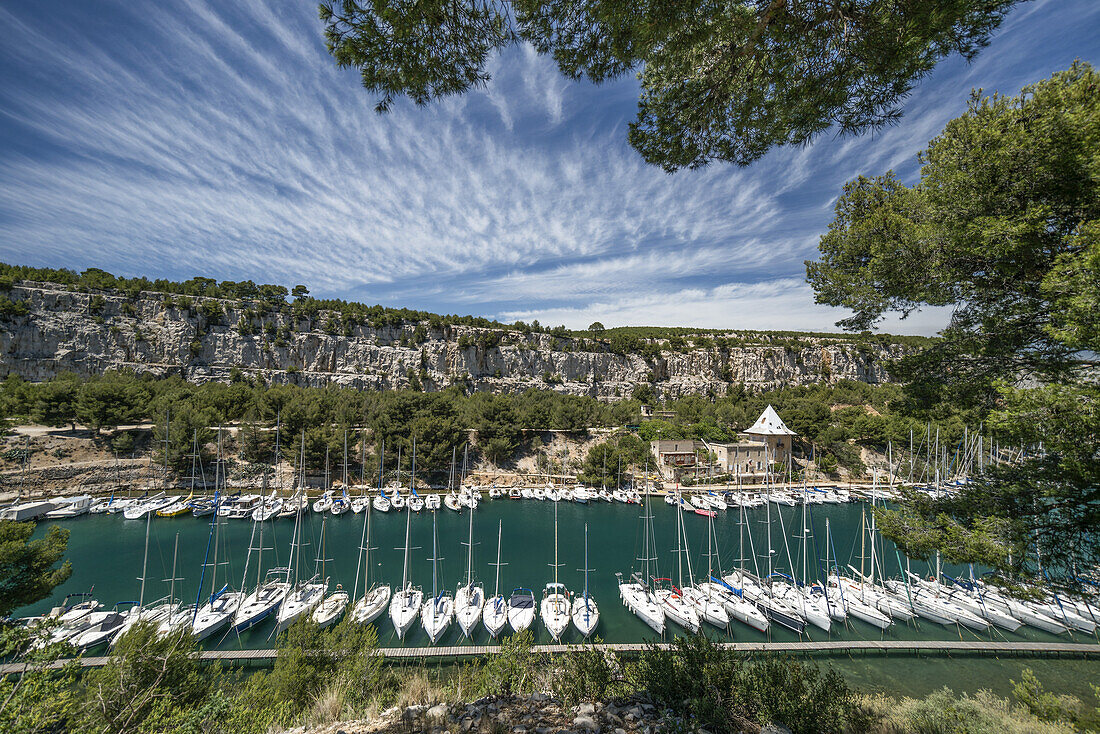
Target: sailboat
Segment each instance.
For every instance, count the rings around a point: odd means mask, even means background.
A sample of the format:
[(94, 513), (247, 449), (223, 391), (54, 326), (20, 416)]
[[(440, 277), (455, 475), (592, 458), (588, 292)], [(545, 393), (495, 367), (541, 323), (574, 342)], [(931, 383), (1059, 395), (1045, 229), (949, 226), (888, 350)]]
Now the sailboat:
[(466, 583), (457, 589), (454, 604), (457, 621), (465, 637), (469, 638), (480, 620), (485, 600), (483, 584), (474, 584), (472, 573), (472, 529), (474, 513), (470, 511), (467, 547), (467, 566)]
[[(649, 494), (642, 503), (643, 509), (643, 556), (637, 559), (643, 563), (643, 573), (633, 572), (628, 580), (624, 581), (622, 573), (616, 574), (620, 596), (626, 607), (659, 635), (663, 635), (666, 626), (664, 610), (658, 601), (650, 585), (651, 572), (650, 563), (656, 564), (656, 555), (653, 549), (652, 516)], [(648, 476), (648, 459), (645, 472)]]
[[(330, 626), (342, 615), (349, 602), (350, 596), (338, 583), (336, 589), (325, 596), (312, 612), (312, 620), (322, 628)], [(321, 565), (320, 577), (326, 579), (327, 586), (326, 564), (330, 559), (326, 559), (326, 544), (325, 519), (323, 519), (320, 541), (321, 556), (319, 556)]]
[(677, 527), (677, 546), (676, 550), (678, 571), (677, 585), (673, 584), (672, 578), (660, 578), (654, 579), (655, 586), (654, 593), (655, 598), (667, 617), (686, 629), (694, 633), (698, 633), (701, 625), (699, 614), (694, 605), (684, 598), (681, 589), (683, 585), (683, 577), (682, 573), (683, 557), (682, 526), (679, 520), (682, 516), (683, 506), (683, 498), (678, 496), (677, 511), (678, 516)]
[(421, 611), (422, 624), (432, 644), (436, 643), (449, 626), (454, 616), (454, 602), (447, 591), (439, 589), (438, 566), (440, 558), (438, 554), (437, 517), (433, 512), (433, 594), (431, 598), (424, 601)]
[[(323, 599), (328, 587), (328, 578), (322, 579), (315, 569), (314, 575), (308, 580), (301, 582), (298, 578), (300, 567), (300, 540), (302, 516), (298, 515), (295, 525), (290, 552), (291, 574), (292, 584), (285, 598), (280, 605), (277, 613), (276, 634), (285, 630), (298, 618), (312, 611)], [(322, 535), (324, 534), (327, 516), (322, 515)]]
[(421, 589), (412, 585), (409, 579), (410, 528), (412, 513), (407, 513), (405, 539), (403, 569), (403, 578), (401, 588), (393, 596), (389, 605), (389, 615), (399, 639), (403, 639), (404, 635), (415, 620), (423, 601), (423, 593)]
[[(364, 525), (361, 537), (359, 561), (362, 565), (364, 590), (364, 595), (356, 600), (351, 613), (351, 617), (356, 623), (367, 624), (372, 622), (384, 612), (391, 599), (391, 589), (389, 584), (370, 586), (371, 569), (370, 562), (370, 553), (371, 507), (368, 505), (364, 519)], [(384, 473), (384, 457), (385, 445), (383, 440), (380, 453), (379, 486), (381, 492)], [(359, 570), (357, 567), (355, 595), (358, 591)]]
[[(211, 566), (210, 593), (208, 601), (201, 605), (196, 600), (196, 612), (191, 624), (192, 634), (198, 642), (205, 639), (228, 624), (244, 599), (243, 592), (232, 590), (227, 583), (220, 590), (217, 585), (218, 556), (221, 544), (221, 519), (213, 512), (211, 522), (214, 526), (214, 557)], [(215, 506), (218, 501), (217, 476), (216, 472), (215, 483)]]
[(599, 624), (599, 612), (595, 601), (589, 593), (589, 572), (593, 569), (589, 569), (588, 556), (588, 527), (586, 522), (585, 527), (585, 568), (583, 569), (585, 576), (584, 591), (582, 596), (574, 598), (571, 613), (573, 624), (584, 638), (589, 638)]
[(498, 542), (497, 559), (495, 564), (496, 572), (494, 596), (486, 602), (483, 611), (483, 622), (491, 637), (495, 639), (503, 628), (508, 622), (508, 602), (500, 592), (499, 576), (501, 563), (500, 559), (501, 545), (502, 521), (498, 521)]
[[(255, 589), (242, 600), (232, 619), (232, 630), (239, 634), (265, 620), (283, 601), (290, 588), (289, 574), (291, 570), (287, 567), (275, 567), (264, 573), (262, 565), (264, 522), (253, 524), (252, 536), (242, 579), (242, 588), (244, 588), (248, 575), (248, 567), (253, 549), (257, 549), (257, 576)], [(259, 527), (259, 546), (253, 546), (252, 542)]]
[(826, 560), (827, 578), (825, 592), (831, 610), (838, 607), (846, 616), (850, 615), (882, 630), (889, 628), (893, 623), (891, 617), (870, 604), (866, 603), (855, 594), (847, 593), (835, 577), (835, 570), (830, 566), (829, 557), (832, 547), (832, 541), (829, 518), (826, 518)]
[(541, 607), (541, 613), (544, 623), (554, 640), (558, 641), (570, 622), (570, 610), (569, 593), (565, 585), (558, 581), (558, 531), (557, 504), (555, 504), (554, 537), (554, 581), (545, 586)]
[[(681, 593), (685, 600), (694, 607), (700, 618), (721, 629), (728, 629), (730, 620), (729, 615), (721, 599), (710, 588), (695, 585), (691, 566), (690, 555), (687, 551), (686, 532), (683, 526), (682, 509), (678, 513), (678, 521), (685, 540), (685, 552), (688, 568), (689, 584), (682, 587)], [(710, 564), (713, 554), (713, 548), (710, 544), (712, 537), (711, 531), (713, 518), (708, 516), (708, 563)], [(708, 564), (708, 579), (711, 577), (712, 569)]]
[[(126, 632), (139, 622), (143, 622), (158, 626), (161, 621), (171, 615), (176, 606), (168, 596), (146, 606), (144, 602), (151, 514), (146, 516), (147, 521), (140, 590), (138, 602), (127, 610), (117, 628), (108, 635), (110, 644), (114, 645)], [(96, 640), (82, 640), (84, 644), (83, 649), (90, 649), (99, 644)]]

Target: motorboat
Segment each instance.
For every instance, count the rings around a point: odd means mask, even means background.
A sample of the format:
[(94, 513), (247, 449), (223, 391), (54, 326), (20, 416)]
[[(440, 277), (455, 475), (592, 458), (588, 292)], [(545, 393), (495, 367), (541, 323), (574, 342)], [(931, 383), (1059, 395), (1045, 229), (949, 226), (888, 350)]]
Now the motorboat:
[(93, 500), (90, 495), (84, 494), (74, 497), (62, 498), (60, 506), (46, 513), (45, 518), (49, 520), (61, 520), (74, 518), (89, 512)]
[(516, 487), (512, 487), (508, 492), (508, 498), (513, 500), (522, 498), (522, 493), (520, 489)]
[(87, 625), (83, 630), (70, 637), (68, 643), (81, 652), (86, 652), (108, 643), (111, 638), (126, 620), (129, 609), (125, 614), (119, 610), (124, 605), (131, 605), (136, 606), (137, 602), (121, 602), (108, 612), (95, 612), (85, 618)]
[(251, 519), (253, 511), (258, 504), (262, 502), (264, 498), (260, 495), (256, 494), (239, 495), (236, 499), (224, 501), (217, 511), (217, 516), (229, 519)]

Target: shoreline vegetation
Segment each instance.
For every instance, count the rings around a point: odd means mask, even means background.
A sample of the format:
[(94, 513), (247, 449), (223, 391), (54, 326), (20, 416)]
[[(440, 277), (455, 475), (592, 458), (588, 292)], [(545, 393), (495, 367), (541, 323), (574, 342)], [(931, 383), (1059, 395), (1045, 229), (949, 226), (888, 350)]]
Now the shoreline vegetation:
[[(927, 412), (912, 409), (897, 386), (846, 382), (754, 392), (739, 386), (716, 398), (690, 396), (658, 404), (660, 417), (642, 415), (643, 402), (633, 399), (610, 402), (534, 389), (515, 395), (465, 392), (458, 386), (434, 394), (410, 390), (371, 392), (333, 386), (321, 388), (265, 384), (261, 379), (238, 375), (229, 382), (192, 384), (176, 376), (161, 378), (111, 371), (88, 379), (67, 374), (36, 384), (11, 375), (0, 384), (0, 429), (35, 424), (59, 429), (6, 436), (0, 456), (0, 488), (17, 493), (28, 481), (23, 470), (35, 472), (44, 491), (84, 484), (76, 479), (83, 463), (92, 482), (109, 492), (123, 481), (118, 460), (126, 460), (125, 482), (163, 485), (166, 438), (168, 466), (178, 482), (190, 474), (192, 445), (197, 445), (204, 466), (214, 461), (220, 425), (229, 480), (235, 487), (274, 482), (275, 426), (285, 442), (303, 439), (307, 474), (323, 475), (327, 455), (333, 478), (340, 475), (346, 438), (350, 481), (374, 485), (382, 441), (392, 462), (399, 448), (407, 453), (416, 437), (419, 476), (436, 484), (448, 475), (452, 449), (470, 445), (471, 471), (567, 475), (592, 484), (615, 484), (643, 473), (652, 440), (685, 438), (732, 442), (771, 403), (796, 433), (794, 481), (867, 481), (872, 466), (885, 470), (888, 448), (893, 447), (894, 466), (925, 471), (925, 458), (907, 455), (911, 432), (921, 440), (934, 424), (944, 446), (956, 445), (977, 419), (946, 404)], [(283, 453), (283, 463), (296, 460), (295, 452)]]
[[(458, 730), (483, 732), (532, 731), (548, 726), (557, 730), (759, 732), (764, 725), (777, 724), (796, 734), (815, 732), (1039, 732), (1052, 734), (1095, 729), (1100, 723), (1096, 702), (1052, 693), (1025, 667), (1009, 699), (982, 689), (973, 694), (956, 694), (946, 687), (920, 699), (854, 689), (835, 669), (780, 656), (730, 653), (701, 636), (677, 639), (674, 651), (651, 648), (627, 658), (581, 646), (557, 656), (535, 652), (529, 632), (503, 639), (502, 653), (458, 665), (387, 664), (378, 653), (375, 628), (345, 621), (325, 631), (303, 620), (278, 637), (279, 656), (270, 670), (247, 672), (197, 664), (194, 643), (187, 635), (157, 636), (149, 626), (137, 625), (113, 651), (113, 665), (82, 671), (76, 663), (52, 670), (42, 666), (71, 652), (62, 644), (31, 652), (26, 674), (0, 679), (0, 727), (6, 731), (215, 732), (274, 732), (297, 726), (299, 731), (335, 731), (334, 723), (347, 732)], [(26, 631), (8, 627), (2, 631), (5, 654), (27, 647)]]

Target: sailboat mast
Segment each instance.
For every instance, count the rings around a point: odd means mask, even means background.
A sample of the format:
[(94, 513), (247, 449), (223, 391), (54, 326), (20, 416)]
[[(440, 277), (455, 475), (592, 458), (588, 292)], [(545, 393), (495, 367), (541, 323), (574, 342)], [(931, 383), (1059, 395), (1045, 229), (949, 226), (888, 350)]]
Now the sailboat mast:
[(771, 513), (770, 476), (770, 463), (768, 459), (767, 447), (765, 445), (765, 468), (766, 506), (767, 550), (767, 560), (768, 576), (770, 580), (773, 571), (772, 560)]
[(143, 607), (147, 570), (148, 547), (150, 530), (151, 519), (153, 512), (146, 513), (147, 523), (145, 539), (145, 544), (139, 601), (139, 607)]
[(469, 523), (468, 540), (467, 544), (468, 548), (467, 567), (467, 588), (472, 588), (472, 526), (474, 513), (471, 508), (469, 515)]
[(502, 525), (502, 521), (498, 520), (498, 549), (496, 563), (496, 572), (494, 593), (494, 597), (499, 595), (499, 577), (500, 559), (501, 545)]
[(403, 566), (403, 575), (402, 588), (407, 590), (408, 586), (409, 556), (409, 549), (410, 527), (412, 512), (406, 512), (406, 519), (405, 546)]
[(588, 547), (588, 524), (585, 522), (585, 575), (584, 598), (587, 603), (589, 592), (589, 572)]

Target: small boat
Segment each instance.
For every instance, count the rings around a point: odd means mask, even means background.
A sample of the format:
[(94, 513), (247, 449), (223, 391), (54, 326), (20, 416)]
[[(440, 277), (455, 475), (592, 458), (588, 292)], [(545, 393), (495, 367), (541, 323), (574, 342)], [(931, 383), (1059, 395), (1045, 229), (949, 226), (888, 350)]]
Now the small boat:
[(323, 513), (328, 512), (331, 508), (334, 500), (332, 490), (327, 490), (313, 503), (312, 508), (315, 513)]
[(313, 611), (312, 620), (322, 628), (330, 626), (343, 614), (349, 602), (349, 594), (343, 590), (341, 585), (337, 584), (335, 591), (327, 595)]
[(547, 498), (546, 492), (540, 488), (532, 488), (532, 498), (539, 501), (545, 501)]
[(571, 605), (569, 599), (569, 593), (564, 584), (554, 582), (546, 585), (541, 606), (541, 613), (544, 624), (555, 641), (560, 641), (561, 636), (568, 627), (571, 620)]
[(666, 627), (665, 614), (661, 605), (653, 594), (649, 587), (638, 574), (634, 574), (629, 581), (623, 582), (621, 574), (617, 574), (619, 581), (619, 590), (621, 599), (626, 607), (659, 635), (663, 635)]
[(601, 489), (596, 495), (602, 500), (609, 503), (615, 501), (610, 491), (605, 489)]
[(263, 496), (256, 494), (238, 495), (235, 499), (226, 501), (218, 508), (217, 513), (218, 517), (224, 517), (230, 519), (251, 519), (252, 513), (257, 505), (263, 501)]
[(200, 607), (194, 617), (192, 624), (192, 634), (198, 642), (205, 639), (227, 625), (231, 621), (244, 600), (245, 596), (242, 592), (232, 591), (225, 586), (221, 591), (213, 595), (207, 603)]
[(577, 503), (583, 504), (587, 504), (589, 500), (593, 498), (593, 494), (585, 485), (578, 485), (573, 489), (572, 496), (572, 500)]
[(73, 497), (63, 498), (61, 506), (55, 508), (45, 514), (45, 518), (49, 520), (61, 520), (74, 518), (88, 513), (92, 504), (92, 496), (85, 494)]
[(551, 488), (546, 491), (546, 499), (553, 502), (559, 502), (561, 499), (561, 493), (556, 489)]
[(536, 614), (534, 593), (528, 588), (515, 588), (510, 595), (507, 606), (508, 621), (514, 632), (520, 632), (528, 628), (533, 624)]
[(145, 501), (139, 504), (132, 505), (126, 508), (123, 513), (125, 519), (132, 520), (144, 518), (148, 514), (154, 514), (175, 501), (172, 498), (163, 493), (153, 498)]
[(589, 638), (599, 624), (599, 612), (595, 601), (589, 593), (589, 578), (588, 557), (588, 527), (585, 523), (585, 581), (583, 594), (574, 598), (571, 611), (571, 617), (574, 625), (585, 640)]
[(129, 508), (140, 504), (148, 498), (144, 496), (140, 498), (117, 498), (109, 503), (106, 512), (110, 514), (124, 513)]
[(561, 501), (571, 502), (574, 501), (574, 494), (572, 490), (566, 489), (561, 489), (560, 492)]
[(534, 495), (533, 494), (533, 488), (526, 487), (520, 490), (520, 496), (524, 499), (533, 499)]
[(372, 500), (372, 508), (376, 511), (383, 513), (388, 513), (391, 508), (391, 501), (385, 496), (384, 491), (380, 489), (379, 495)]
[(520, 489), (516, 487), (512, 487), (508, 492), (508, 498), (513, 500), (522, 498), (522, 493)]
[(253, 508), (251, 516), (252, 520), (256, 522), (265, 522), (279, 515), (283, 508), (281, 500), (276, 496), (276, 492), (273, 490), (270, 496), (260, 502)]
[(499, 581), (501, 544), (502, 522), (498, 520), (498, 547), (496, 565), (496, 577), (494, 591), (494, 596), (485, 603), (482, 615), (484, 624), (491, 637), (495, 639), (508, 621), (508, 602), (499, 590)]
[(480, 620), (485, 600), (484, 587), (480, 584), (474, 584), (472, 570), (472, 529), (474, 513), (472, 511), (469, 515), (469, 527), (467, 545), (468, 549), (466, 583), (457, 589), (454, 599), (454, 613), (460, 628), (464, 636), (469, 638)]
[(298, 583), (291, 587), (279, 607), (275, 632), (282, 632), (301, 616), (310, 612), (322, 602), (328, 587), (329, 580), (314, 576), (307, 581)]
[(370, 589), (363, 597), (356, 601), (351, 613), (351, 617), (354, 622), (361, 624), (369, 624), (379, 617), (389, 605), (392, 591), (390, 585), (382, 585)]
[(699, 585), (700, 589), (721, 601), (729, 617), (739, 621), (762, 632), (767, 632), (770, 625), (768, 618), (752, 603), (742, 598), (739, 591), (720, 579), (712, 576), (709, 581)]
[(405, 509), (406, 505), (406, 498), (401, 495), (398, 489), (395, 488), (390, 499), (391, 507), (396, 511), (401, 511)]
[(412, 585), (409, 579), (410, 530), (412, 513), (407, 513), (404, 553), (402, 586), (392, 597), (389, 604), (389, 616), (399, 639), (403, 639), (405, 634), (418, 615), (423, 601), (423, 593), (421, 589)]
[(425, 506), (425, 502), (423, 498), (416, 494), (412, 494), (407, 501), (407, 506), (410, 511), (419, 513)]
[(351, 500), (351, 511), (355, 514), (362, 513), (371, 503), (371, 498), (364, 493)]
[(504, 496), (504, 490), (494, 484), (489, 489), (488, 494), (490, 500), (498, 499)]
[(443, 504), (450, 510), (457, 512), (461, 512), (462, 506), (456, 493), (451, 492), (443, 497)]
[(454, 616), (454, 601), (446, 590), (438, 590), (438, 545), (436, 515), (433, 513), (433, 596), (424, 602), (421, 611), (421, 619), (423, 627), (433, 645), (437, 642), (449, 626)]
[(620, 490), (615, 490), (612, 494), (613, 499), (618, 502), (626, 504), (630, 503), (630, 499), (627, 492)]
[(440, 509), (442, 502), (440, 495), (432, 492), (424, 497), (424, 506), (426, 510), (433, 511)]
[(192, 511), (191, 502), (194, 496), (190, 494), (187, 497), (175, 499), (172, 503), (156, 511), (157, 516), (162, 517), (177, 517)]

